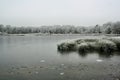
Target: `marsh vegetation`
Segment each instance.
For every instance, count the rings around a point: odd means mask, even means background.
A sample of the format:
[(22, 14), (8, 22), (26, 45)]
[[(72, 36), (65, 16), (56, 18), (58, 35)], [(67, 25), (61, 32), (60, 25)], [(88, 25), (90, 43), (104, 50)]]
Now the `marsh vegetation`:
[(58, 51), (62, 51), (62, 52), (67, 51), (71, 51), (86, 52), (97, 51), (98, 52), (111, 53), (117, 51), (119, 51), (120, 49), (120, 39), (112, 38), (96, 38), (90, 39), (91, 38), (87, 39), (78, 39), (70, 41), (69, 40), (60, 44), (58, 44)]

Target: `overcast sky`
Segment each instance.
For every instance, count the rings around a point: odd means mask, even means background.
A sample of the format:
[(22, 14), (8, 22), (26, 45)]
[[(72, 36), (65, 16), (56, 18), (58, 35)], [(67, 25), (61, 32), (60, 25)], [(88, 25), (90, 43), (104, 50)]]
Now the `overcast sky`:
[(58, 25), (56, 24), (63, 25), (81, 25), (85, 26), (98, 24), (102, 24), (106, 22), (113, 21), (113, 22), (118, 21), (120, 21), (120, 0), (0, 0), (0, 24), (4, 24), (5, 25), (9, 24), (15, 26), (31, 26), (50, 25)]

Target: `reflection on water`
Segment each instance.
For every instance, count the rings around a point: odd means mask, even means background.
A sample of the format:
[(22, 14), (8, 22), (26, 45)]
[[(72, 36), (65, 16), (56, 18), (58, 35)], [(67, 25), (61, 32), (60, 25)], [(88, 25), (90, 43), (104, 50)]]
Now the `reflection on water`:
[[(120, 55), (120, 52), (108, 52), (110, 53), (104, 52), (74, 52), (77, 54), (81, 57), (85, 57), (84, 58), (88, 56), (88, 54), (92, 54), (90, 55), (94, 54), (98, 54), (99, 57), (106, 58), (110, 58), (114, 56), (115, 55)], [(63, 55), (66, 55), (71, 54), (75, 51), (60, 51), (58, 50), (59, 53)]]
[(88, 53), (84, 52), (78, 52), (79, 56), (86, 57)]

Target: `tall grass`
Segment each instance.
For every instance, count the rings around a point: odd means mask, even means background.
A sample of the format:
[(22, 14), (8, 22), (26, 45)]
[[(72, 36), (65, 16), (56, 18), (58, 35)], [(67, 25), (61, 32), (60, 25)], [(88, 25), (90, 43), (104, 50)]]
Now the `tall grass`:
[(117, 47), (117, 50), (120, 51), (120, 39), (110, 38), (109, 40), (115, 43)]
[(81, 44), (77, 46), (79, 52), (85, 52), (89, 51), (90, 48), (88, 44), (84, 42), (85, 43), (81, 43)]
[(103, 38), (99, 39), (80, 39), (72, 41), (68, 42), (70, 41), (62, 43), (58, 45), (58, 50), (61, 51), (74, 51), (85, 52), (96, 51), (100, 52), (109, 53), (113, 52), (117, 50), (120, 50), (120, 40), (111, 38)]
[(117, 48), (117, 47), (115, 43), (109, 40), (101, 39), (97, 41), (96, 44), (98, 48), (99, 51), (104, 52), (110, 52), (110, 53), (118, 49)]
[(63, 51), (73, 51), (77, 49), (76, 47), (77, 45), (75, 42), (71, 41), (69, 42), (65, 42), (59, 45), (58, 46), (58, 50)]

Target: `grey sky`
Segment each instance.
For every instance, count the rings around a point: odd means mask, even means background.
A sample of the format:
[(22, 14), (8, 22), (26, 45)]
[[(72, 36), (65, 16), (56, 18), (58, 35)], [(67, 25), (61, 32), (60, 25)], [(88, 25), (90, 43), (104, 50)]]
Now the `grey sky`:
[(65, 25), (69, 24), (70, 25), (83, 25), (85, 26), (98, 24), (102, 24), (109, 21), (119, 21), (120, 19), (120, 0), (0, 0), (0, 24), (7, 24), (19, 26), (28, 26), (33, 25), (31, 26), (48, 25), (57, 25), (55, 24)]

